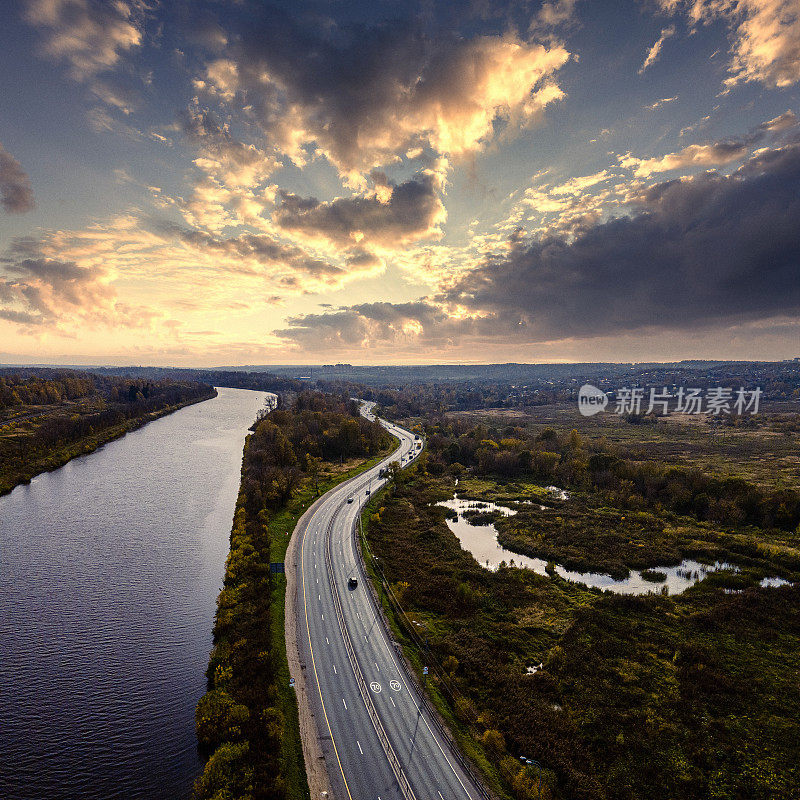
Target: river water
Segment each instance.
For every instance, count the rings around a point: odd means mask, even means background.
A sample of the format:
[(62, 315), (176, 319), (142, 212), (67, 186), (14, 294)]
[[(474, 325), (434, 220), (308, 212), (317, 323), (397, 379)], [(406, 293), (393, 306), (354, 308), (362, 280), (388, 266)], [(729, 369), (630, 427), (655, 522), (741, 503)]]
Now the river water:
[(185, 408), (155, 421), (0, 498), (0, 796), (5, 800), (145, 798), (149, 800), (185, 799), (200, 768), (194, 731), (194, 706), (204, 691), (216, 597), (221, 585), (239, 479), (244, 437), (267, 396), (262, 392), (221, 388), (217, 398)]

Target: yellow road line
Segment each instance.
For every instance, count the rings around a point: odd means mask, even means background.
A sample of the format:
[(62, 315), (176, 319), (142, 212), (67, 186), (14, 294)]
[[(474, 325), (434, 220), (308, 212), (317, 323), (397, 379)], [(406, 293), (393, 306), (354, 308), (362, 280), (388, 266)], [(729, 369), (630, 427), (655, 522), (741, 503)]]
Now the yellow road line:
[[(339, 766), (348, 796), (352, 800), (352, 796), (346, 779), (328, 717), (326, 711), (316, 667), (313, 647), (311, 640), (306, 598), (305, 578), (305, 574), (303, 566), (304, 556), (304, 546), (305, 534), (301, 543), (301, 571), (303, 578), (304, 607), (309, 645), (315, 677), (317, 684), (321, 703), (326, 722)], [(305, 531), (308, 532), (308, 524)]]

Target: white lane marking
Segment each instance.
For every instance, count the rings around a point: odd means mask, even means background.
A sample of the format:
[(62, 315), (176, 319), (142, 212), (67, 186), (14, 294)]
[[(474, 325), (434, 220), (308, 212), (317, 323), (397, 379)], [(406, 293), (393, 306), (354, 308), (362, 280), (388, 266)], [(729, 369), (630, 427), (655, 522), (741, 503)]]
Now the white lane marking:
[(318, 598), (320, 602), (321, 600), (321, 594), (318, 594)]
[(347, 706), (344, 698), (342, 698), (342, 700), (345, 710), (347, 710)]
[(322, 614), (321, 617), (324, 622), (324, 614)]
[(326, 639), (326, 643), (329, 644), (329, 640), (327, 636)]
[(380, 671), (380, 668), (377, 662), (375, 662), (376, 669), (379, 671)]
[(437, 789), (437, 793), (441, 799), (442, 800), (444, 800), (444, 798), (441, 793)]
[(391, 701), (393, 706), (396, 708), (396, 705), (393, 699), (393, 697), (392, 699), (390, 695), (390, 699)]
[(337, 671), (335, 664), (333, 665), (331, 666), (333, 666), (333, 670), (335, 674), (338, 674)]
[(361, 618), (360, 612), (357, 612), (357, 615), (360, 620)]
[(357, 742), (358, 748), (361, 754), (363, 755), (363, 751), (361, 747), (360, 743), (357, 739)]

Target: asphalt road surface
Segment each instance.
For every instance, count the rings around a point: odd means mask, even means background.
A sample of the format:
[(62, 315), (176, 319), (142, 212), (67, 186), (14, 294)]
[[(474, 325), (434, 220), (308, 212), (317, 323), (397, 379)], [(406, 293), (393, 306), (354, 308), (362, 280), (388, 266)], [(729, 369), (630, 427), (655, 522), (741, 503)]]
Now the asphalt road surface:
[[(377, 473), (393, 460), (405, 466), (419, 454), (419, 443), (411, 433), (381, 420), (386, 429), (401, 440), (398, 449), (380, 464), (332, 490), (298, 533), (301, 537), (297, 581), (298, 643), (313, 711), (334, 794), (340, 800), (468, 800), (482, 797), (442, 736), (399, 663), (400, 658), (379, 619), (357, 552), (352, 530), (362, 505), (368, 500), (367, 490), (376, 491), (383, 483)], [(361, 413), (372, 419), (372, 403), (363, 405)], [(350, 578), (357, 578), (357, 587), (350, 586)]]

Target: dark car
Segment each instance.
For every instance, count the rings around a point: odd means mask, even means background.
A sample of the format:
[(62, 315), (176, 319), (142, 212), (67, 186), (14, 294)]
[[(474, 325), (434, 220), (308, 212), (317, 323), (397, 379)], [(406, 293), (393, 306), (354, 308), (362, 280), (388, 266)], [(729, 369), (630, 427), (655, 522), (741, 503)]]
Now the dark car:
[(347, 500), (347, 502), (348, 504), (353, 502), (353, 498), (351, 497), (350, 496)]
[(348, 587), (351, 589), (356, 588), (358, 584), (358, 581), (356, 577), (350, 577), (348, 581)]

